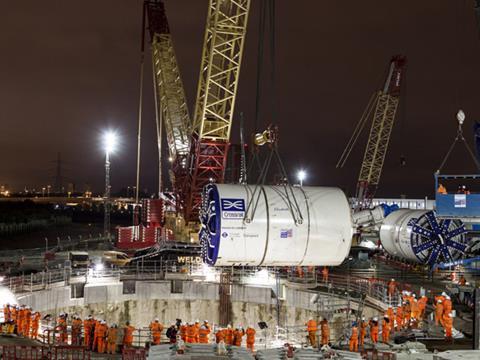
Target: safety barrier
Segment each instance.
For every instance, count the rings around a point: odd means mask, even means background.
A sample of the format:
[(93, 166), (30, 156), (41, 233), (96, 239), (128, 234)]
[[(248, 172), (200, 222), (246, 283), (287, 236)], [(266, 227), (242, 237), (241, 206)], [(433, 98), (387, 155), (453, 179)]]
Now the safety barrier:
[(122, 360), (145, 360), (147, 357), (147, 350), (144, 348), (138, 348), (140, 349), (132, 348), (124, 348), (122, 352)]
[(66, 359), (71, 360), (90, 360), (92, 354), (85, 347), (79, 346), (30, 346), (8, 345), (2, 345), (1, 348), (2, 360), (62, 360)]

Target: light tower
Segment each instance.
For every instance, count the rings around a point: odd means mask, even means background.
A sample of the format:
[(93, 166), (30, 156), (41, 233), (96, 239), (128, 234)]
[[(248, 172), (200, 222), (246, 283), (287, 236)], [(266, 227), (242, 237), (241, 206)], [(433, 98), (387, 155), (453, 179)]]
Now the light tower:
[(303, 185), (303, 182), (306, 178), (307, 175), (305, 170), (299, 170), (297, 174), (297, 177), (299, 181), (300, 187), (304, 186)]
[(115, 149), (117, 142), (117, 137), (115, 133), (111, 131), (107, 131), (103, 137), (103, 144), (105, 152), (105, 181), (104, 204), (104, 236), (110, 241), (110, 212), (111, 208), (110, 189), (111, 189), (110, 182), (110, 155)]

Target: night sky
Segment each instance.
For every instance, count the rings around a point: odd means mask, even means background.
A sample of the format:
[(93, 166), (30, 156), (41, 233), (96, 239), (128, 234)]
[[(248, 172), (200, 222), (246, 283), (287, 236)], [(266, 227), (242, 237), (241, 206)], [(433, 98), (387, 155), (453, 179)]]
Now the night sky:
[[(378, 195), (394, 197), (404, 194), (412, 198), (433, 194), (433, 175), (452, 141), (456, 130), (455, 114), (460, 107), (467, 115), (465, 131), (470, 143), (473, 120), (480, 119), (480, 43), (471, 0), (340, 1), (334, 0), (277, 0), (276, 29), (276, 120), (281, 132), (280, 148), (288, 170), (294, 174), (301, 166), (308, 171), (307, 185), (338, 185), (350, 192), (354, 189), (366, 140), (366, 130), (345, 170), (336, 170), (335, 165), (372, 92), (379, 88), (390, 56), (404, 53), (408, 58), (406, 88), (396, 121)], [(101, 192), (103, 181), (103, 154), (99, 144), (100, 133), (106, 128), (116, 128), (122, 138), (120, 150), (112, 159), (112, 183), (114, 191), (135, 183), (136, 133), (139, 79), (140, 37), (142, 1), (138, 0), (43, 0), (2, 1), (0, 5), (0, 149), (1, 159), (0, 184), (8, 184), (16, 189), (54, 183), (56, 152), (61, 152), (65, 165), (65, 174), (81, 192), (87, 182)], [(207, 0), (166, 0), (167, 11), (189, 103), (191, 110), (195, 98), (207, 5)], [(253, 1), (235, 114), (244, 111), (247, 130), (251, 132), (255, 110), (259, 0)], [(157, 170), (151, 66), (149, 62), (146, 67), (142, 175), (142, 187), (155, 191)], [(472, 172), (473, 167), (465, 151), (460, 147), (445, 168), (451, 172)], [(273, 121), (264, 105), (261, 122), (266, 124)], [(408, 166), (400, 167), (400, 155), (405, 154)], [(234, 129), (234, 141), (238, 139), (238, 120)], [(264, 93), (273, 94), (266, 81)]]

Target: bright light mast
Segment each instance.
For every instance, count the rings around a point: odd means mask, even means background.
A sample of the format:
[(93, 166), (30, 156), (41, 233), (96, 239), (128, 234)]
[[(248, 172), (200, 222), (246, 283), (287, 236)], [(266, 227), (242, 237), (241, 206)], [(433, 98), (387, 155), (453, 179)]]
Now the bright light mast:
[(110, 181), (110, 154), (115, 150), (117, 143), (117, 137), (114, 131), (107, 131), (103, 136), (103, 145), (105, 152), (105, 181), (104, 204), (104, 236), (110, 241), (111, 236), (110, 231), (110, 221), (111, 199), (110, 192), (111, 188)]

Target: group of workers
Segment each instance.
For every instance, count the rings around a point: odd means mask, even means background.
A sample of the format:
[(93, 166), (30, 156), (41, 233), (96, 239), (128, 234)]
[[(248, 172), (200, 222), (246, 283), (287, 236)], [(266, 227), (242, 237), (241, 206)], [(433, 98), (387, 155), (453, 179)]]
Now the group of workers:
[[(243, 327), (239, 326), (234, 329), (230, 324), (225, 328), (220, 328), (215, 331), (215, 341), (217, 344), (222, 342), (226, 345), (242, 346), (243, 338), (246, 334), (246, 345), (249, 350), (254, 351), (255, 337), (256, 331), (253, 326), (249, 326), (246, 330)], [(178, 328), (181, 340), (187, 343), (210, 343), (210, 336), (212, 332), (212, 328), (206, 319), (201, 325), (198, 319), (197, 321), (188, 323), (182, 323)], [(171, 343), (175, 342), (174, 337), (169, 337)]]
[(40, 313), (32, 310), (32, 308), (24, 305), (11, 305), (8, 303), (3, 306), (4, 322), (0, 326), (0, 332), (7, 334), (15, 334), (33, 339), (37, 339), (40, 322)]
[[(470, 194), (470, 190), (465, 186), (467, 185), (459, 185), (457, 189), (457, 194)], [(441, 194), (448, 194), (448, 192), (445, 186), (441, 183), (439, 183), (437, 190), (438, 193)]]
[(320, 328), (320, 342), (321, 343), (317, 344), (317, 336), (318, 328), (317, 321), (312, 318), (310, 318), (306, 324), (307, 327), (308, 339), (312, 347), (317, 347), (317, 345), (323, 346), (330, 344), (330, 329), (328, 321), (325, 317), (319, 322)]

